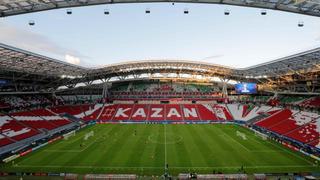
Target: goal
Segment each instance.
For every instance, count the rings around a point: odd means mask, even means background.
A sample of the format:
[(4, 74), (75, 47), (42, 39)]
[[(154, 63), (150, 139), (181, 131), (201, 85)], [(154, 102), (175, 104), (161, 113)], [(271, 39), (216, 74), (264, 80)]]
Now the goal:
[(88, 140), (90, 136), (91, 137), (94, 136), (94, 131), (90, 131), (89, 133), (85, 134), (84, 139), (84, 140)]
[(268, 139), (268, 135), (262, 133), (258, 131), (254, 131), (256, 136), (257, 136), (263, 139), (263, 140), (267, 140)]
[(66, 140), (68, 140), (70, 137), (75, 136), (75, 131), (76, 133), (75, 129), (74, 131), (69, 132), (63, 135), (63, 139)]
[(239, 131), (236, 131), (236, 135), (240, 137), (244, 140), (247, 140), (247, 138), (245, 134)]

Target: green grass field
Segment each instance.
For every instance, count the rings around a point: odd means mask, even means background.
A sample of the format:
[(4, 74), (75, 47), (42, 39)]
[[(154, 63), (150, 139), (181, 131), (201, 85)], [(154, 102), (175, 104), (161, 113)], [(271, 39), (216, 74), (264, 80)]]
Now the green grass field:
[[(285, 148), (278, 144), (270, 141), (263, 140), (255, 135), (249, 130), (236, 125), (224, 125), (220, 124), (210, 125), (162, 125), (156, 124), (152, 125), (138, 124), (134, 125), (122, 124), (103, 124), (88, 127), (80, 131), (74, 136), (66, 140), (62, 140), (49, 145), (20, 159), (15, 160), (14, 164), (10, 163), (1, 166), (1, 171), (16, 172), (64, 172), (79, 173), (83, 174), (88, 173), (134, 173), (140, 175), (159, 175), (164, 174), (165, 164), (169, 164), (169, 173), (175, 175), (181, 172), (187, 172), (194, 171), (200, 173), (212, 173), (213, 171), (227, 173), (237, 173), (243, 164), (246, 173), (263, 172), (319, 172), (320, 168), (313, 165), (313, 160), (298, 153)], [(84, 139), (85, 135), (92, 131), (94, 132), (94, 136)], [(244, 134), (246, 138), (237, 135), (237, 131)], [(81, 148), (79, 144), (83, 144)]]

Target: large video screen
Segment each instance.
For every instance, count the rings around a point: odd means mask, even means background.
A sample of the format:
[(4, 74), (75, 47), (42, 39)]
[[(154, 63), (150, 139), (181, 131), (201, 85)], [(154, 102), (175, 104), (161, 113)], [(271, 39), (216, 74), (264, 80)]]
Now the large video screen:
[(7, 84), (8, 82), (9, 81), (5, 80), (0, 79), (0, 86), (3, 86)]
[(241, 94), (252, 94), (257, 93), (257, 84), (255, 83), (238, 83), (240, 84), (236, 84), (235, 87), (236, 93)]

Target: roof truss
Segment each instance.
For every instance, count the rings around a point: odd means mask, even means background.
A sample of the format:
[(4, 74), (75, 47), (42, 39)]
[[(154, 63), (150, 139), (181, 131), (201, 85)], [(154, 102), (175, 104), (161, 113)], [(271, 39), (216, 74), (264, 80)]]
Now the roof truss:
[(173, 2), (196, 3), (226, 4), (230, 5), (250, 7), (278, 10), (309, 15), (316, 16), (320, 17), (320, 0), (196, 0), (198, 1), (190, 0), (177, 0), (173, 1), (165, 0), (0, 0), (0, 17), (29, 13), (48, 10), (62, 8), (74, 7), (94, 5), (104, 4), (121, 3), (140, 3), (163, 2)]

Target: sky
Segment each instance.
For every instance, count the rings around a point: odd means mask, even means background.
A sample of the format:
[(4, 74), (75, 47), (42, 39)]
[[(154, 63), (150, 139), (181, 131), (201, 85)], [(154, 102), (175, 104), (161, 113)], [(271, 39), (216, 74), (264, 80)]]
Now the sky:
[[(198, 61), (228, 66), (236, 68), (244, 68), (315, 48), (320, 47), (320, 17), (315, 17), (271, 10), (267, 10), (267, 16), (260, 15), (261, 9), (210, 4), (160, 3), (141, 3), (139, 4), (117, 4), (72, 8), (73, 15), (66, 15), (66, 9), (61, 9), (0, 18), (0, 42), (9, 45), (71, 63), (87, 67), (97, 67), (122, 62), (144, 60), (179, 60)], [(28, 26), (29, 19), (35, 21), (35, 26)], [(225, 8), (231, 11), (229, 16), (224, 15)], [(304, 27), (297, 27), (299, 21), (304, 21)], [(104, 15), (104, 9), (109, 9), (110, 15)], [(150, 9), (151, 13), (145, 15), (145, 9)], [(187, 8), (190, 14), (182, 13)]]

